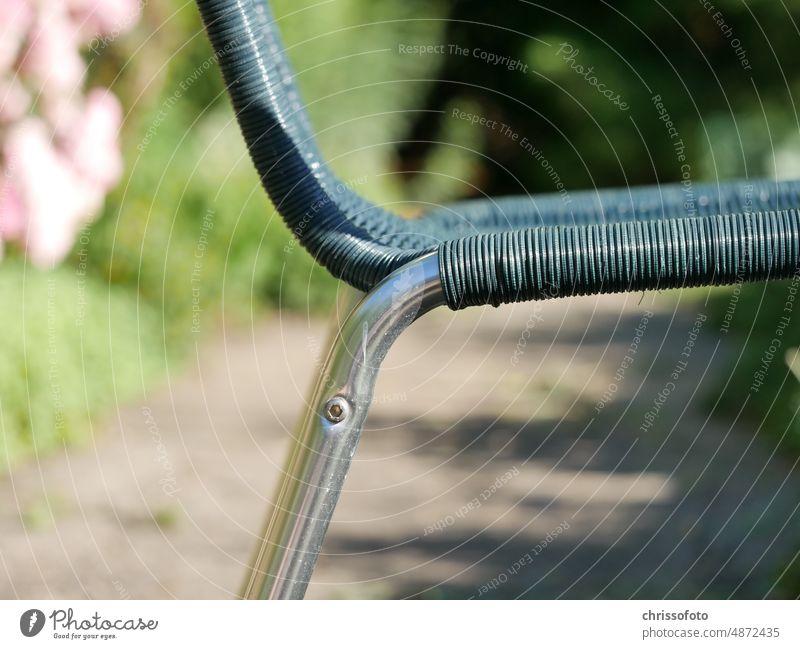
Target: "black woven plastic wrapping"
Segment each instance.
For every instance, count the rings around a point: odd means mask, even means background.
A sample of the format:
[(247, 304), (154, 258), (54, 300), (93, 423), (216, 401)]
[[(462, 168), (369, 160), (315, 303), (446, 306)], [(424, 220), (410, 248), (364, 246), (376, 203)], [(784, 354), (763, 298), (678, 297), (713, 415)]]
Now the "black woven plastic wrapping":
[(568, 226), (546, 226), (490, 235), (477, 235), (445, 243), (440, 248), (440, 266), (448, 302), (452, 308), (543, 299), (563, 296), (736, 283), (790, 277), (797, 271), (800, 260), (800, 214), (792, 209), (774, 212)]
[(561, 194), (481, 200), (438, 208), (417, 220), (405, 220), (347, 190), (325, 163), (318, 150), (269, 8), (264, 0), (196, 0), (215, 51), (248, 149), (264, 186), (288, 226), (315, 258), (336, 276), (362, 290), (368, 290), (395, 268), (426, 252), (438, 249), (443, 286), (451, 308), (593, 293), (719, 284), (792, 276), (798, 265), (798, 215), (793, 208), (800, 207), (800, 182), (751, 181), (693, 185), (688, 192), (679, 185), (571, 193), (567, 202)]

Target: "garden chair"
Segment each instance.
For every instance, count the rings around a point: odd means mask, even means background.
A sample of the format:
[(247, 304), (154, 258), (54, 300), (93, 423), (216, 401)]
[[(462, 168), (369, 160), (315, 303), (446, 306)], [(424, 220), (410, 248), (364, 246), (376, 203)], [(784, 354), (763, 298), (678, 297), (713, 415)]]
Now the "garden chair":
[(577, 192), (567, 206), (560, 195), (477, 200), (435, 209), (415, 220), (403, 219), (355, 194), (336, 178), (319, 153), (272, 16), (265, 0), (196, 0), (219, 62), (247, 147), (269, 197), (301, 244), (333, 275), (366, 294), (338, 331), (290, 454), (264, 536), (244, 592), (246, 598), (303, 598), (365, 421), (380, 363), (397, 337), (419, 317), (438, 306), (453, 309), (579, 295), (726, 284), (786, 278), (797, 273), (800, 260), (800, 183), (768, 181), (694, 185), (694, 213), (688, 213), (682, 185)]

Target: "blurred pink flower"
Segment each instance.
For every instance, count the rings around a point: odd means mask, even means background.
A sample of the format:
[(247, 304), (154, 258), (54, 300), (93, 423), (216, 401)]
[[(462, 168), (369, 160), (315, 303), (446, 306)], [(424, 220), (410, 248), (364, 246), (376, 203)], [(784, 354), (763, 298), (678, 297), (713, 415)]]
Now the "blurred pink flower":
[(70, 21), (62, 1), (45, 0), (35, 18), (33, 27), (29, 35), (27, 48), (20, 62), (21, 72), (29, 78), (40, 92), (46, 95), (53, 93), (69, 95), (79, 91), (85, 71), (85, 65), (78, 50), (79, 44), (76, 29)]
[[(0, 246), (1, 254), (4, 241), (14, 242), (25, 249), (30, 260), (37, 265), (50, 266), (60, 261), (69, 252), (78, 230), (101, 209), (106, 193), (120, 180), (123, 169), (118, 137), (123, 115), (119, 102), (109, 90), (95, 89), (84, 95), (83, 83), (86, 73), (86, 66), (79, 49), (87, 45), (98, 52), (97, 43), (101, 41), (104, 47), (135, 24), (146, 0), (0, 0), (0, 23), (4, 32), (0, 48)], [(36, 115), (28, 114), (32, 104)]]
[(104, 193), (113, 187), (119, 180), (122, 174), (123, 163), (119, 149), (118, 134), (122, 119), (122, 109), (116, 97), (106, 90), (94, 89), (88, 95), (85, 106), (77, 121), (69, 130), (69, 135), (65, 143), (65, 152), (72, 162), (77, 172), (87, 181), (95, 185)]
[(16, 59), (23, 41), (31, 23), (33, 15), (31, 4), (29, 0), (0, 0), (0, 24), (2, 28), (3, 37), (0, 41), (0, 73), (5, 73), (12, 66)]
[(20, 240), (24, 235), (25, 230), (26, 214), (24, 204), (17, 188), (11, 179), (10, 175), (0, 185), (0, 239), (7, 240)]
[(30, 106), (30, 95), (17, 77), (7, 78), (0, 77), (0, 124), (7, 123), (21, 118)]
[(73, 16), (87, 44), (93, 39), (99, 36), (114, 36), (129, 30), (138, 20), (142, 4), (139, 0), (66, 0), (70, 12)]
[[(3, 235), (12, 238), (24, 246), (32, 262), (41, 266), (50, 266), (62, 260), (69, 251), (79, 229), (102, 205), (104, 190), (96, 184), (82, 177), (74, 168), (69, 159), (53, 147), (45, 124), (37, 118), (27, 118), (12, 129), (6, 141), (5, 156), (12, 164), (12, 171), (6, 180), (12, 199), (8, 213), (0, 213), (0, 222), (8, 223), (9, 231)], [(25, 212), (24, 225), (21, 229), (14, 208), (20, 204)]]

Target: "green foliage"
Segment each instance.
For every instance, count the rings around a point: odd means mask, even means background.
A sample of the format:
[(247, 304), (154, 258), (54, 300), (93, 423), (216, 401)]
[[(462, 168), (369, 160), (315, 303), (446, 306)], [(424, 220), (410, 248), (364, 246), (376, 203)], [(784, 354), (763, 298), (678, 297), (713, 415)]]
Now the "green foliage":
[[(421, 175), (406, 175), (411, 191), (430, 201), (449, 197), (449, 191), (424, 180), (424, 172), (436, 171), (437, 149), (449, 148), (471, 166), (472, 193), (504, 194), (553, 191), (553, 180), (506, 138), (483, 133), (482, 157), (458, 148), (464, 137), (452, 127), (449, 107), (456, 106), (506, 123), (514, 133), (535, 143), (571, 190), (680, 180), (685, 170), (675, 151), (676, 141), (683, 140), (691, 181), (778, 173), (784, 177), (798, 174), (797, 118), (793, 106), (799, 77), (792, 67), (797, 33), (790, 24), (795, 10), (779, 3), (715, 0), (710, 12), (699, 2), (665, 4), (629, 1), (611, 3), (506, 3), (501, 10), (491, 3), (466, 0), (448, 5), (448, 19), (442, 42), (501, 55), (528, 66), (521, 70), (491, 64), (474, 56), (442, 56), (422, 87), (425, 94), (414, 115), (409, 133), (415, 141), (402, 146), (400, 153)], [(659, 95), (676, 129), (674, 137), (660, 120), (652, 99)], [(622, 110), (598, 91), (598, 83), (620, 95), (628, 107)]]
[(797, 599), (800, 592), (800, 550), (790, 557), (787, 557), (785, 566), (779, 573), (774, 576), (774, 589), (771, 597), (778, 599)]
[(715, 314), (717, 327), (728, 332), (724, 335), (731, 350), (729, 357), (729, 372), (724, 373), (725, 379), (710, 392), (707, 400), (710, 407), (716, 406), (716, 415), (724, 417), (741, 417), (749, 421), (756, 432), (768, 435), (786, 450), (795, 453), (800, 452), (800, 420), (796, 417), (800, 403), (800, 357), (796, 353), (800, 343), (800, 330), (794, 323), (800, 315), (800, 304), (795, 304), (796, 287), (790, 281), (741, 286), (718, 291), (710, 302), (710, 311)]
[[(110, 85), (129, 110), (122, 133), (126, 176), (107, 201), (101, 218), (84, 231), (70, 258), (52, 273), (35, 272), (16, 259), (3, 261), (0, 288), (5, 304), (19, 306), (0, 315), (6, 342), (0, 350), (0, 415), (2, 468), (29, 455), (90, 438), (98, 413), (140, 393), (165, 371), (167, 359), (177, 364), (192, 345), (217, 331), (222, 319), (245, 320), (270, 307), (324, 311), (334, 301), (336, 283), (294, 240), (265, 196), (236, 126), (212, 52), (193, 3), (165, 7), (148, 3), (142, 25), (91, 61), (89, 85)], [(393, 149), (385, 144), (387, 134), (399, 134), (406, 121), (401, 108), (414, 106), (413, 82), (386, 87), (378, 83), (389, 68), (412, 76), (431, 62), (398, 60), (384, 45), (394, 36), (405, 33), (432, 38), (440, 28), (436, 22), (410, 20), (435, 14), (425, 3), (392, 1), (379, 5), (343, 0), (299, 10), (288, 0), (274, 4), (287, 43), (313, 43), (289, 49), (323, 146), (328, 153), (347, 152), (332, 162), (339, 175), (377, 201), (397, 200), (396, 184), (381, 172), (389, 167)], [(353, 83), (353, 70), (359, 70), (359, 83)]]
[(0, 328), (3, 332), (3, 344), (0, 350), (0, 472), (22, 458), (38, 455), (63, 444), (87, 439), (95, 424), (94, 417), (105, 409), (141, 393), (142, 388), (163, 372), (163, 346), (158, 316), (131, 293), (107, 286), (97, 278), (67, 267), (47, 273), (34, 270), (15, 259), (4, 260), (0, 281), (0, 299), (10, 307), (0, 311)]
[[(161, 92), (138, 106), (125, 131), (129, 176), (107, 204), (106, 215), (92, 230), (88, 259), (90, 270), (115, 285), (128, 287), (163, 315), (169, 343), (177, 347), (218, 322), (222, 316), (247, 317), (256, 309), (273, 306), (322, 310), (332, 304), (334, 281), (296, 244), (262, 190), (235, 123), (212, 55), (194, 8), (189, 5), (159, 27), (182, 44), (157, 78)], [(389, 89), (378, 85), (381, 76), (393, 67), (409, 72), (431, 63), (400, 61), (384, 45), (403, 32), (415, 31), (429, 36), (439, 28), (436, 22), (408, 21), (424, 3), (389, 2), (378, 8), (350, 0), (299, 10), (289, 2), (275, 2), (275, 9), (323, 148), (331, 152), (350, 152), (342, 157), (331, 156), (338, 175), (378, 201), (397, 199), (396, 187), (381, 172), (390, 166), (391, 147), (374, 145), (403, 128), (403, 112), (397, 109), (414, 102), (407, 83)], [(351, 82), (354, 69), (359, 71), (359, 84)]]
[(131, 161), (132, 165), (128, 182), (110, 202), (107, 216), (92, 229), (88, 258), (90, 268), (113, 284), (128, 287), (163, 315), (170, 342), (179, 346), (203, 331), (214, 330), (223, 313), (223, 300), (226, 314), (243, 317), (268, 305), (304, 306), (307, 286), (313, 306), (320, 309), (330, 303), (325, 294), (333, 281), (322, 272), (314, 272), (312, 260), (300, 247), (292, 245), (290, 235), (261, 190), (230, 114), (219, 110), (210, 113), (183, 131), (181, 121), (191, 122), (187, 106), (177, 103), (169, 117), (178, 125), (166, 124)]

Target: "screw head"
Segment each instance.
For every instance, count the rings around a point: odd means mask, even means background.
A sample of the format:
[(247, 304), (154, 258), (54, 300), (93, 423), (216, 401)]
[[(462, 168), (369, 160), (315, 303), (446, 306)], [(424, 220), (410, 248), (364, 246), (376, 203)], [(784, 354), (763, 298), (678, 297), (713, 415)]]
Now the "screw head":
[(332, 398), (325, 404), (324, 413), (327, 420), (332, 423), (339, 423), (345, 419), (348, 415), (350, 410), (350, 405), (343, 397), (337, 396)]

